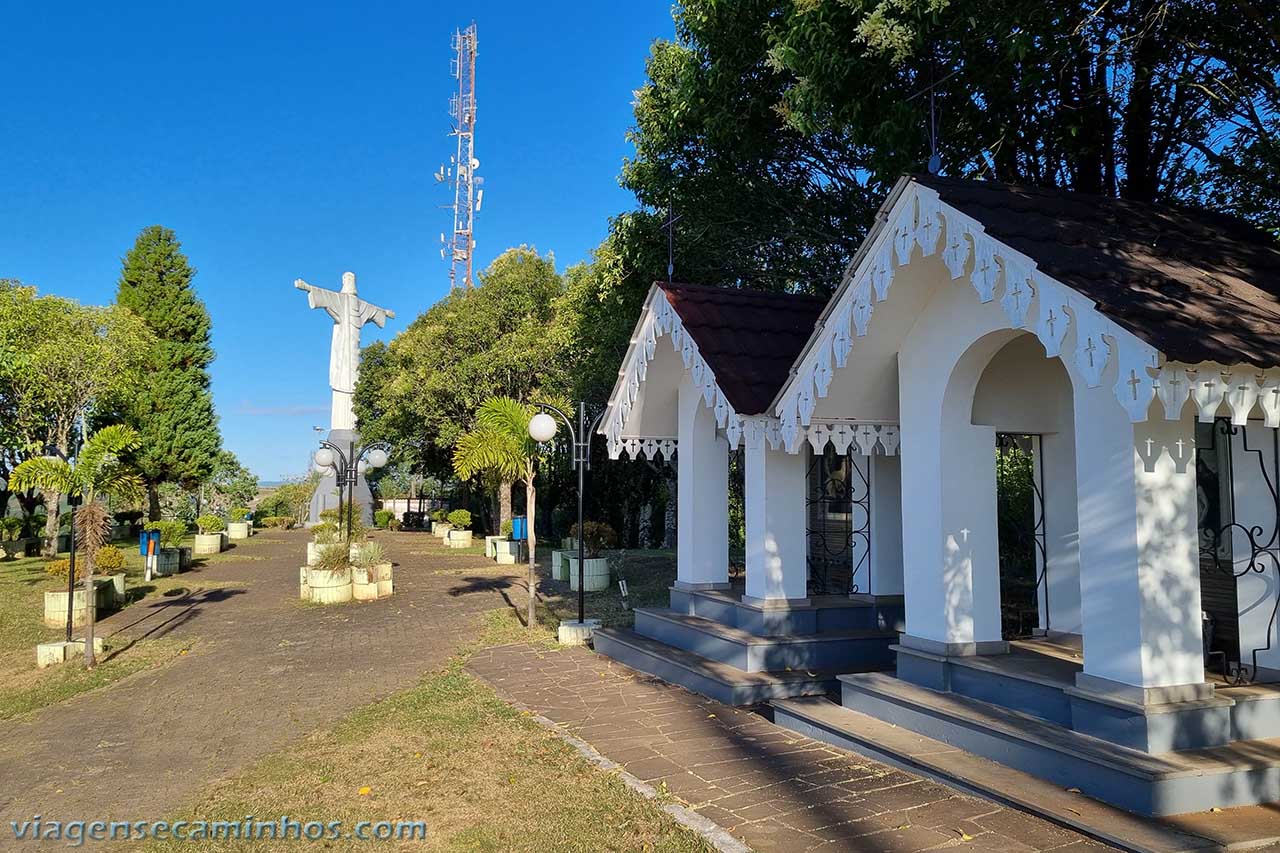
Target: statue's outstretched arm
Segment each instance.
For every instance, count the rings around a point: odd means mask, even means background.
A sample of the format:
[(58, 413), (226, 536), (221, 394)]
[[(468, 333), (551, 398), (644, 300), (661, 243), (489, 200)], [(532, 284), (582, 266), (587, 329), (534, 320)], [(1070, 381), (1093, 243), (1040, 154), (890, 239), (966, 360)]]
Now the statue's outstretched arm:
[(313, 288), (313, 287), (301, 279), (296, 279), (294, 283), (295, 288), (298, 289), (310, 292)]

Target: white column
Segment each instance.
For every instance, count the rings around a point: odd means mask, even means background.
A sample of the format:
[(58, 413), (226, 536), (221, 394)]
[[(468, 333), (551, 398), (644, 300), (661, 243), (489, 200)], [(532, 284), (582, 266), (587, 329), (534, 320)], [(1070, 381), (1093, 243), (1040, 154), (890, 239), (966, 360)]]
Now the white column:
[(871, 567), (869, 592), (874, 595), (902, 595), (904, 590), (903, 581), (903, 523), (900, 457), (875, 455), (868, 457), (859, 457), (860, 461), (869, 465), (871, 478)]
[(1077, 685), (1089, 691), (1119, 694), (1136, 701), (1171, 701), (1203, 695), (1204, 687), (1198, 550), (1196, 474), (1194, 440), (1194, 407), (1188, 406), (1181, 421), (1168, 421), (1154, 414), (1146, 423), (1132, 424), (1111, 393), (1111, 381), (1105, 378), (1101, 387), (1076, 392), (1077, 475), (1079, 504), (1081, 598), (1084, 635), (1084, 672), (1077, 677)]
[(678, 390), (677, 507), (677, 587), (689, 589), (728, 588), (728, 443), (717, 434), (714, 413), (705, 405), (701, 392), (685, 373)]
[(766, 435), (769, 429), (766, 419), (749, 419), (744, 430), (745, 454), (744, 486), (746, 557), (746, 599), (780, 605), (807, 603), (807, 544), (806, 489), (807, 462), (805, 453), (788, 454), (779, 444), (771, 444)]
[(903, 540), (904, 582), (906, 601), (906, 634), (902, 643), (940, 654), (956, 655), (992, 653), (1005, 649), (1001, 632), (994, 428), (970, 423), (974, 390), (990, 358), (1008, 341), (1011, 334), (986, 335), (954, 361), (928, 349), (904, 348), (900, 354), (901, 446), (902, 515), (908, 531)]

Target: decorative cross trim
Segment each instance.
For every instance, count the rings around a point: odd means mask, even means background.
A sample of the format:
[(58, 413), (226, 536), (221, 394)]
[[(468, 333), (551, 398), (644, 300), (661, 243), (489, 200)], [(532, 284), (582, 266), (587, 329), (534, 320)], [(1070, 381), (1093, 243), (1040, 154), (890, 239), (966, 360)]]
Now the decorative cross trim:
[[(1044, 345), (1048, 357), (1072, 358), (1088, 386), (1097, 388), (1112, 357), (1118, 358), (1119, 376), (1113, 392), (1134, 423), (1146, 420), (1151, 401), (1161, 392), (1155, 373), (1160, 367), (1160, 353), (1098, 311), (1092, 301), (1038, 269), (1034, 261), (987, 234), (981, 223), (942, 201), (936, 191), (913, 182), (903, 192), (856, 266), (851, 265), (826, 321), (816, 329), (795, 373), (783, 390), (775, 412), (780, 422), (780, 433), (788, 452), (797, 453), (809, 430), (817, 399), (826, 397), (835, 371), (843, 368), (858, 338), (866, 335), (873, 317), (874, 303), (888, 299), (896, 268), (911, 262), (913, 246), (919, 245), (925, 257), (941, 249), (942, 260), (954, 280), (967, 274), (980, 302), (993, 302), (998, 293), (1010, 329), (1030, 329)], [(1069, 356), (1061, 352), (1069, 330), (1075, 328), (1075, 350)], [(1167, 418), (1173, 402), (1167, 390), (1161, 398)], [(1280, 386), (1272, 397), (1280, 419)]]
[(865, 456), (880, 455), (895, 456), (900, 443), (900, 432), (897, 424), (873, 424), (849, 422), (825, 422), (811, 425), (802, 430), (804, 437), (815, 454), (822, 454), (830, 443), (840, 455), (855, 453)]
[(1280, 370), (1263, 371), (1249, 366), (1229, 368), (1210, 362), (1188, 365), (1169, 362), (1162, 367), (1154, 380), (1155, 392), (1163, 407), (1165, 419), (1179, 420), (1189, 399), (1194, 406), (1198, 422), (1211, 424), (1218, 417), (1229, 416), (1233, 425), (1240, 426), (1260, 417), (1268, 428), (1280, 427)]
[[(741, 419), (718, 386), (714, 373), (699, 351), (696, 343), (684, 327), (678, 313), (671, 305), (661, 288), (654, 286), (647, 298), (602, 423), (601, 432), (606, 436), (610, 458), (616, 459), (620, 453), (627, 452), (633, 459), (637, 458), (635, 450), (652, 460), (652, 453), (660, 453), (668, 461), (675, 452), (675, 440), (668, 438), (640, 438), (624, 437), (625, 426), (647, 376), (648, 364), (656, 356), (659, 337), (667, 336), (702, 395), (704, 403), (714, 414), (717, 427), (741, 431)], [(647, 452), (645, 442), (670, 442), (671, 455), (659, 447)], [(643, 444), (633, 445), (637, 440)]]
[(646, 438), (630, 437), (622, 439), (616, 443), (609, 441), (608, 446), (608, 454), (610, 459), (617, 460), (625, 453), (631, 460), (638, 460), (642, 458), (653, 461), (660, 457), (663, 461), (671, 462), (674, 458), (677, 450), (677, 439), (668, 437), (660, 438)]

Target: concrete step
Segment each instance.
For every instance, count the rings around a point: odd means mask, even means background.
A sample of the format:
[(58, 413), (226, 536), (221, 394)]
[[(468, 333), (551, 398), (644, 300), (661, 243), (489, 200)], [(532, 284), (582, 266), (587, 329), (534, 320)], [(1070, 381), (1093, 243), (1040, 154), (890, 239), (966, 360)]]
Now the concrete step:
[(799, 671), (774, 673), (764, 672), (748, 672), (648, 638), (626, 629), (597, 629), (592, 636), (596, 651), (627, 666), (729, 705), (750, 705), (777, 698), (834, 694), (838, 689), (837, 673), (826, 671), (819, 672)]
[(1223, 746), (1152, 755), (1088, 736), (1030, 715), (957, 694), (936, 692), (880, 673), (842, 675), (842, 706), (1026, 772), (1067, 788), (1075, 788), (1110, 803), (1146, 815), (1167, 815), (1280, 800), (1280, 740), (1241, 741)]
[(1280, 686), (1270, 685), (1247, 685), (1235, 687), (1218, 687), (1215, 692), (1218, 697), (1232, 699), (1236, 704), (1230, 709), (1232, 737), (1241, 740), (1280, 738)]
[(770, 701), (776, 723), (816, 739), (842, 747), (1046, 819), (1126, 851), (1137, 853), (1169, 853), (1262, 847), (1280, 843), (1280, 825), (1264, 806), (1168, 819), (1146, 817), (1106, 804), (1080, 793), (871, 716), (847, 709), (823, 696)]
[(810, 605), (787, 608), (770, 608), (742, 601), (742, 590), (684, 590), (673, 587), (670, 592), (670, 607), (675, 611), (705, 618), (762, 636), (797, 635), (865, 630), (900, 631), (904, 629), (904, 607), (901, 596), (886, 597), (862, 596), (822, 596), (813, 599)]
[(748, 672), (825, 669), (840, 672), (857, 672), (892, 668), (892, 655), (889, 648), (896, 638), (896, 633), (883, 631), (852, 631), (790, 636), (762, 636), (699, 616), (681, 613), (665, 608), (639, 608), (634, 611), (636, 633)]
[(1081, 669), (1080, 664), (1047, 656), (1027, 653), (1015, 647), (1007, 654), (942, 658), (912, 649), (896, 647), (900, 666), (904, 655), (912, 655), (945, 662), (948, 668), (949, 688), (954, 693), (1031, 715), (1065, 727), (1071, 727), (1071, 704), (1066, 689), (1074, 686), (1075, 673)]

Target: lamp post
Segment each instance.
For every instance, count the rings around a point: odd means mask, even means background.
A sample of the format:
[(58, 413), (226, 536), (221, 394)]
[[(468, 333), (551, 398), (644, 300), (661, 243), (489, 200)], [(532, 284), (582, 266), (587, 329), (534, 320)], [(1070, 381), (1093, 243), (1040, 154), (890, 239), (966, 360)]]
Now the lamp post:
[(354, 441), (348, 442), (346, 452), (337, 444), (326, 439), (320, 442), (322, 448), (315, 453), (315, 467), (321, 471), (330, 467), (334, 468), (339, 494), (339, 520), (343, 515), (343, 492), (346, 491), (346, 540), (350, 540), (351, 536), (354, 496), (354, 487), (360, 475), (369, 470), (383, 467), (388, 461), (391, 445), (385, 442), (376, 442), (356, 448)]
[(603, 416), (603, 411), (588, 422), (585, 402), (579, 402), (576, 427), (565, 412), (554, 405), (536, 402), (532, 405), (542, 410), (530, 419), (528, 430), (531, 438), (540, 443), (546, 443), (555, 438), (557, 426), (553, 413), (565, 424), (572, 444), (572, 457), (578, 480), (577, 499), (578, 561), (578, 625), (585, 630), (585, 558), (583, 513), (585, 489), (585, 471), (589, 468), (591, 441), (595, 430)]

